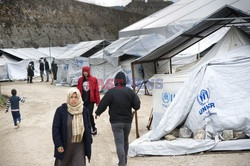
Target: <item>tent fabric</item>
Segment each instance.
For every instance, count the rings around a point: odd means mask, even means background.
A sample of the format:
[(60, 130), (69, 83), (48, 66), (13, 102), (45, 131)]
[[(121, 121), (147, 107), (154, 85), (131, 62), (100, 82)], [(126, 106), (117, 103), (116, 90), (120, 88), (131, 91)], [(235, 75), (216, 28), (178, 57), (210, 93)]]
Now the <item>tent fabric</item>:
[(78, 81), (78, 80), (82, 75), (82, 67), (85, 66), (89, 66), (89, 59), (84, 57), (74, 57), (76, 58), (66, 59), (56, 59), (55, 62), (56, 62), (58, 67), (56, 85), (59, 86), (63, 86), (61, 85), (69, 86), (73, 86), (77, 85)]
[[(150, 35), (145, 35), (136, 37), (122, 38), (119, 39), (115, 41), (111, 44), (90, 57), (89, 59), (92, 72), (94, 76), (103, 80), (103, 82), (106, 82), (107, 78), (114, 73), (114, 72), (119, 65), (121, 65), (122, 61), (124, 61), (130, 59), (130, 63), (139, 57), (147, 55), (150, 52), (159, 44), (163, 43), (166, 40), (164, 36), (157, 34), (152, 34)], [(139, 70), (140, 64), (135, 67), (136, 74), (135, 75), (140, 79), (142, 78), (139, 73), (138, 68)], [(132, 77), (130, 72), (130, 75), (127, 77)], [(131, 67), (129, 64), (130, 68), (129, 71), (131, 71)]]
[[(191, 14), (194, 18), (194, 13), (201, 18), (197, 19), (181, 20), (170, 22), (163, 27), (169, 30), (163, 30), (168, 32), (165, 36), (167, 40), (164, 44), (158, 46), (151, 52), (147, 55), (133, 62), (134, 64), (139, 63), (146, 63), (154, 61), (159, 61), (172, 58), (173, 57), (188, 47), (194, 44), (219, 29), (228, 24), (232, 24), (238, 17), (242, 23), (241, 28), (249, 31), (249, 29), (242, 26), (245, 22), (249, 23), (249, 19), (246, 18), (250, 17), (248, 13), (250, 10), (249, 6), (245, 8), (245, 4), (250, 3), (245, 0), (238, 1), (234, 3), (228, 3), (228, 1), (222, 0), (224, 1), (215, 0), (212, 2), (207, 3), (203, 0), (199, 2), (196, 0), (192, 1), (198, 3), (192, 3), (192, 5), (183, 6), (184, 10), (189, 9), (187, 15)], [(211, 5), (217, 6), (210, 11)], [(206, 10), (205, 15), (203, 13), (204, 8), (210, 8)], [(204, 3), (201, 9), (200, 7), (200, 3)], [(191, 10), (193, 7), (194, 4), (195, 10)], [(198, 10), (201, 14), (197, 14)], [(170, 18), (166, 20), (172, 20)], [(151, 33), (157, 33), (156, 31)], [(184, 2), (183, 0), (179, 2)], [(170, 8), (167, 7), (166, 10)], [(165, 19), (169, 17), (163, 18)]]
[(99, 46), (106, 40), (96, 40), (94, 41), (89, 41), (81, 42), (77, 44), (76, 44), (70, 49), (66, 51), (62, 54), (57, 58), (70, 58), (79, 57), (88, 51), (97, 46)]
[(224, 27), (219, 30), (213, 33), (195, 44), (186, 49), (178, 54), (172, 58), (172, 73), (176, 72), (176, 70), (180, 70), (181, 67), (186, 66), (189, 64), (191, 65), (197, 61), (197, 59), (201, 58), (202, 55), (201, 54), (207, 50), (208, 50), (213, 47), (213, 45), (217, 43), (228, 31), (231, 28), (227, 27)]
[[(184, 154), (207, 150), (207, 145), (202, 149), (197, 149), (197, 145), (190, 147), (182, 147), (183, 151), (171, 145), (178, 143), (172, 143), (168, 141), (159, 140), (164, 136), (169, 133), (178, 126), (183, 124), (194, 132), (202, 127), (204, 129), (209, 128), (205, 120), (209, 117), (211, 121), (210, 128), (215, 133), (219, 134), (224, 130), (228, 129), (237, 130), (241, 130), (250, 135), (250, 118), (249, 103), (248, 103), (250, 91), (248, 84), (250, 78), (247, 74), (250, 69), (249, 67), (250, 59), (249, 53), (250, 49), (250, 36), (244, 32), (234, 27), (232, 27), (218, 43), (193, 67), (188, 70), (165, 76), (161, 75), (155, 75), (152, 79), (156, 80), (162, 78), (162, 84), (159, 89), (155, 88), (153, 94), (155, 122), (153, 121), (154, 128), (150, 133), (136, 141), (131, 143), (129, 153), (131, 156), (140, 155), (169, 155)], [(241, 140), (238, 140), (232, 144), (213, 140), (209, 141), (209, 149), (225, 149), (236, 150), (250, 148), (249, 143), (240, 144)], [(176, 141), (181, 144), (183, 140), (177, 139)], [(159, 151), (159, 146), (163, 147)]]
[(161, 74), (157, 74), (153, 77), (148, 80), (158, 80), (162, 81), (162, 87), (160, 90), (159, 88), (153, 90), (153, 107), (154, 113), (153, 111), (154, 118), (152, 123), (153, 125), (153, 130), (158, 125), (165, 111), (173, 99), (180, 88), (181, 88), (191, 72), (193, 71), (197, 68), (205, 64), (210, 60), (215, 57), (223, 57), (231, 50), (235, 49), (236, 47), (250, 45), (250, 35), (249, 35), (237, 28), (236, 27), (232, 27), (216, 45), (202, 58), (195, 64), (189, 66), (185, 68), (185, 70), (168, 75)]
[[(172, 146), (175, 142), (159, 140), (164, 136), (169, 133), (179, 125), (183, 123), (187, 127), (193, 132), (201, 128), (205, 129), (208, 127), (205, 121), (206, 119), (210, 119), (212, 130), (215, 134), (219, 134), (224, 130), (229, 129), (239, 131), (243, 131), (248, 135), (250, 135), (250, 103), (248, 102), (250, 99), (250, 89), (248, 85), (250, 80), (250, 76), (248, 73), (250, 70), (250, 58), (249, 53), (250, 49), (250, 45), (245, 46), (241, 46), (230, 51), (224, 56), (219, 56), (212, 59), (206, 64), (205, 64), (194, 71), (184, 85), (177, 93), (174, 99), (167, 109), (159, 124), (156, 129), (149, 134), (136, 145), (131, 143), (129, 153), (132, 157), (139, 154), (143, 156), (141, 146), (145, 145), (143, 149), (147, 148), (144, 154), (151, 155), (159, 154), (164, 155), (174, 155), (180, 150), (179, 147)], [(186, 154), (200, 151), (195, 144), (186, 144), (191, 140), (186, 138), (187, 142), (182, 144), (187, 151), (182, 151), (182, 154)], [(227, 149), (236, 150), (250, 148), (249, 140), (244, 146), (238, 144), (232, 147), (229, 140)], [(210, 139), (210, 148), (215, 147), (219, 142)], [(198, 141), (201, 146), (206, 150), (206, 146), (202, 145), (207, 139), (203, 141)], [(155, 141), (162, 146), (160, 149), (154, 145)], [(170, 149), (168, 144), (171, 144), (171, 152), (169, 153), (165, 152)], [(166, 148), (167, 150), (162, 150)]]
[(169, 38), (172, 36), (193, 26), (199, 22), (203, 19), (210, 16), (213, 13), (217, 11), (225, 5), (229, 5), (242, 11), (250, 12), (249, 5), (250, 7), (250, 1), (246, 0), (181, 0), (149, 16), (123, 29), (119, 31), (119, 37), (125, 37), (136, 36), (155, 33), (161, 34)]
[[(21, 60), (23, 61), (15, 62), (10, 62), (6, 64), (6, 68), (8, 72), (8, 78), (13, 81), (16, 80), (26, 80), (27, 78), (27, 69), (28, 65), (31, 60)], [(34, 77), (40, 76), (39, 63), (37, 61), (33, 60), (34, 62), (34, 69), (35, 67), (34, 73)]]

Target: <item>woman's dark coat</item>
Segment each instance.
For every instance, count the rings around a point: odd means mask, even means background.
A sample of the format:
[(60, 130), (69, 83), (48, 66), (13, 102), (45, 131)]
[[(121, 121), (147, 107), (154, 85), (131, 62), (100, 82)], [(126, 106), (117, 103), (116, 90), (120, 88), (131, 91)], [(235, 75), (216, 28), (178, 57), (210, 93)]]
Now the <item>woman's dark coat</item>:
[[(67, 148), (66, 146), (67, 140), (67, 121), (68, 115), (67, 106), (65, 102), (62, 106), (58, 107), (55, 114), (53, 122), (52, 130), (52, 134), (55, 147), (54, 152), (54, 157), (62, 160), (64, 157), (65, 152)], [(90, 119), (89, 114), (87, 108), (84, 107), (83, 114), (84, 123), (85, 129), (83, 137), (84, 145), (85, 156), (87, 156), (90, 162), (91, 156), (91, 151), (92, 137), (91, 132)], [(63, 153), (59, 153), (57, 150), (58, 146), (59, 147), (62, 146), (64, 147), (64, 151)]]

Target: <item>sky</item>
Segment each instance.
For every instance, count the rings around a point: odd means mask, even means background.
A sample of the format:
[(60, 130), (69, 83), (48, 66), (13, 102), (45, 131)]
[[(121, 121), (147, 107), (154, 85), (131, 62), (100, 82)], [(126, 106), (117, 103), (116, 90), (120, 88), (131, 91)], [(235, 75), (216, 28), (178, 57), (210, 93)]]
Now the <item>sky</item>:
[(90, 3), (102, 6), (124, 6), (131, 2), (133, 0), (79, 0), (77, 1), (87, 2), (85, 3)]
[[(80, 1), (88, 3), (96, 4), (96, 5), (109, 7), (110, 6), (124, 6), (131, 2), (133, 0), (77, 0)], [(174, 2), (179, 1), (177, 0), (171, 0)], [(144, 1), (147, 2), (147, 0)]]

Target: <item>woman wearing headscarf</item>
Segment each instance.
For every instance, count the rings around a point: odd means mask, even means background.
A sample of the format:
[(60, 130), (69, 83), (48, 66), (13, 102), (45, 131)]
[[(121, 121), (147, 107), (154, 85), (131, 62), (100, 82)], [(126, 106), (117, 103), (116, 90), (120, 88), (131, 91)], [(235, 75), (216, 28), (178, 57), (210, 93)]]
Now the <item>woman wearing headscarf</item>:
[(83, 106), (83, 102), (81, 98), (81, 94), (77, 88), (72, 88), (68, 90), (67, 98), (67, 102), (58, 107), (55, 113), (53, 122), (52, 131), (53, 140), (55, 147), (54, 152), (54, 156), (56, 159), (55, 166), (85, 166), (86, 164), (85, 155), (90, 163), (91, 155), (91, 144), (92, 142), (91, 129), (88, 111), (86, 107)]

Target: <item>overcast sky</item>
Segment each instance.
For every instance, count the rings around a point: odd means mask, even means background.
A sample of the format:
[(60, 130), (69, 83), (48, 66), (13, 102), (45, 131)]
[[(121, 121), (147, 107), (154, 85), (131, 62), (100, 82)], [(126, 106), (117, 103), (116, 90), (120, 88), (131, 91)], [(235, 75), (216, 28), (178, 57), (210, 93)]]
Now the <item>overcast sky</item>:
[(85, 3), (90, 3), (102, 6), (124, 6), (128, 4), (128, 3), (132, 1), (133, 0), (79, 0), (77, 1), (87, 2)]
[[(77, 1), (87, 2), (85, 3), (90, 3), (102, 6), (124, 6), (131, 2), (133, 0), (79, 0)], [(179, 1), (177, 0), (171, 0), (174, 2)], [(146, 0), (145, 0), (146, 2), (148, 1)]]

